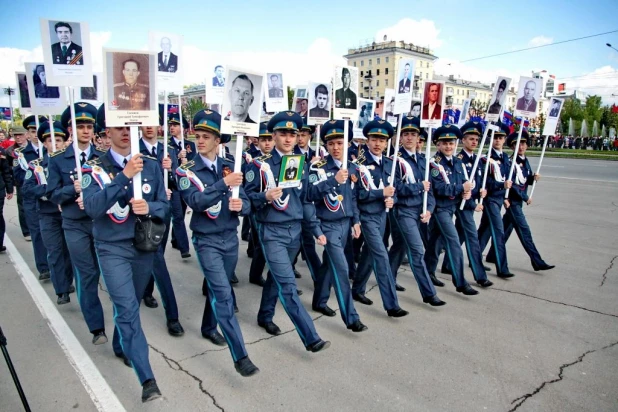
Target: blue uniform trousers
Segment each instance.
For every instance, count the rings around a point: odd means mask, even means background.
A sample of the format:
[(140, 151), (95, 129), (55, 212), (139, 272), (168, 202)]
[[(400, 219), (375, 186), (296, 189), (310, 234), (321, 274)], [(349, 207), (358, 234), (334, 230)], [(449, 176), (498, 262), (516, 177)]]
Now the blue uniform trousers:
[(351, 220), (348, 218), (335, 221), (321, 221), (321, 227), (323, 232), (327, 239), (327, 243), (324, 247), (323, 262), (320, 268), (315, 284), (315, 288), (313, 296), (313, 307), (322, 308), (326, 306), (330, 293), (330, 288), (332, 284), (335, 289), (335, 294), (339, 305), (341, 317), (346, 325), (350, 325), (360, 319), (356, 311), (354, 306), (349, 282), (348, 265), (344, 251), (349, 237)]
[(301, 251), (304, 258), (308, 267), (313, 281), (315, 282), (317, 277), (318, 272), (322, 263), (316, 251), (316, 245), (315, 240), (310, 230), (307, 229), (301, 224), (302, 229), (301, 234)]
[(250, 216), (251, 228), (250, 232), (253, 240), (252, 244), (253, 248), (253, 255), (250, 267), (249, 280), (254, 283), (258, 282), (262, 278), (264, 269), (266, 265), (261, 245), (259, 240), (258, 233), (258, 224), (253, 215)]
[(23, 204), (23, 195), (20, 187), (16, 185), (15, 188), (16, 197), (17, 199), (18, 213), (20, 228), (24, 237), (29, 235), (29, 229), (27, 223), (26, 216)]
[(113, 305), (115, 327), (112, 345), (115, 354), (125, 354), (131, 362), (141, 384), (154, 377), (148, 358), (148, 345), (141, 326), (139, 307), (146, 285), (151, 275), (154, 257), (153, 253), (138, 251), (133, 245), (132, 239), (123, 241), (111, 243), (95, 241), (95, 246), (102, 275)]
[(484, 203), (484, 211), (478, 231), (478, 238), (481, 251), (483, 251), (487, 245), (491, 237), (492, 245), (498, 252), (495, 258), (496, 269), (498, 274), (509, 273), (505, 242), (503, 221), (501, 215), (502, 201), (490, 199)]
[(37, 270), (39, 274), (50, 271), (50, 266), (47, 260), (48, 252), (44, 244), (41, 234), (39, 212), (34, 201), (29, 199), (24, 199), (23, 205), (25, 217), (31, 238), (31, 241), (34, 253), (35, 263)]
[[(456, 221), (455, 223), (461, 245), (465, 243), (467, 255), (474, 278), (476, 282), (487, 280), (487, 276), (482, 259), (482, 251), (479, 244), (477, 228), (474, 219), (474, 215), (475, 211), (467, 209), (462, 211), (458, 209), (456, 211)], [(446, 258), (443, 263), (443, 267), (448, 265), (448, 261)]]
[(445, 259), (449, 259), (449, 266), (452, 270), (453, 274), (452, 278), (453, 284), (457, 287), (464, 287), (467, 283), (464, 277), (463, 252), (462, 252), (458, 234), (452, 219), (454, 210), (448, 208), (436, 209), (430, 222), (428, 245), (425, 255), (425, 262), (427, 269), (431, 273), (435, 273), (442, 246), (441, 238), (446, 251)]
[(286, 312), (293, 323), (304, 345), (307, 346), (318, 342), (320, 338), (316, 331), (312, 320), (298, 297), (297, 288), (292, 266), (292, 262), (300, 248), (301, 226), (300, 222), (295, 221), (286, 223), (258, 223), (259, 236), (263, 251), (269, 270), (266, 281), (263, 287), (262, 297), (258, 314), (258, 322), (272, 322), (278, 297)]
[(89, 218), (78, 220), (63, 218), (62, 226), (63, 228), (67, 246), (73, 266), (76, 283), (76, 290), (81, 310), (87, 325), (91, 332), (105, 329), (103, 308), (98, 293), (98, 285), (100, 276), (99, 267), (94, 246), (94, 241), (92, 233), (92, 222)]
[(179, 191), (173, 190), (171, 197), (172, 221), (172, 241), (175, 242), (177, 247), (181, 253), (185, 253), (189, 252), (189, 242), (185, 222), (186, 205), (183, 201)]
[(350, 231), (348, 234), (348, 239), (345, 245), (344, 250), (346, 260), (348, 264), (349, 280), (353, 280), (356, 274), (356, 270), (357, 270), (355, 261), (354, 256), (354, 240), (355, 240)]
[(4, 238), (6, 227), (5, 220), (3, 214), (4, 201), (5, 199), (6, 193), (5, 189), (1, 189), (3, 190), (0, 190), (0, 246), (4, 246)]
[(50, 272), (51, 278), (56, 294), (68, 293), (73, 280), (73, 273), (72, 264), (62, 228), (62, 218), (60, 212), (53, 214), (48, 214), (42, 213), (36, 218), (40, 220), (40, 234), (42, 238), (42, 242), (47, 250), (47, 261), (51, 270)]
[(202, 323), (202, 333), (208, 333), (214, 331), (218, 324), (227, 342), (234, 362), (247, 356), (242, 333), (234, 312), (234, 293), (230, 281), (238, 260), (238, 238), (236, 232), (226, 232), (206, 235), (194, 233), (192, 239), (195, 250), (207, 284), (208, 292), (208, 297), (206, 301)]
[(436, 295), (436, 291), (433, 284), (430, 279), (424, 261), (424, 249), (419, 227), (422, 207), (396, 207), (391, 212), (390, 220), (392, 228), (391, 232), (393, 243), (389, 251), (389, 258), (391, 265), (391, 270), (396, 280), (398, 270), (405, 255), (407, 254), (410, 266), (421, 293), (422, 297), (430, 297)]
[(384, 308), (388, 310), (399, 308), (395, 287), (395, 281), (392, 273), (387, 250), (384, 245), (383, 238), (386, 222), (386, 213), (383, 212), (375, 214), (360, 214), (361, 225), (364, 236), (364, 245), (362, 249), (360, 261), (357, 267), (357, 272), (353, 283), (352, 292), (355, 294), (364, 295), (366, 291), (366, 285), (372, 270), (374, 271), (378, 284)]

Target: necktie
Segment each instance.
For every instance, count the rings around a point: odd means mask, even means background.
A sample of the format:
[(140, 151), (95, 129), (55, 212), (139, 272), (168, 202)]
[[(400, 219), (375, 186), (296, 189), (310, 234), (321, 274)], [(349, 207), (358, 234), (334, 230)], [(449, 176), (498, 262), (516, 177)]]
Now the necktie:
[(155, 158), (157, 158), (157, 155), (155, 147), (153, 146), (151, 150), (151, 155)]
[(63, 56), (66, 56), (67, 50), (67, 46), (63, 45), (62, 46), (62, 50)]
[(168, 62), (168, 56), (166, 55), (164, 59), (164, 66), (167, 66)]
[(415, 164), (417, 162), (416, 155), (412, 155), (412, 159)]
[(85, 152), (82, 152), (81, 155), (81, 165), (84, 165), (86, 162), (87, 161)]
[(214, 162), (211, 166), (211, 169), (216, 176), (217, 174), (217, 170), (215, 165)]
[(123, 160), (123, 167), (127, 167), (126, 166), (128, 162), (126, 158)]

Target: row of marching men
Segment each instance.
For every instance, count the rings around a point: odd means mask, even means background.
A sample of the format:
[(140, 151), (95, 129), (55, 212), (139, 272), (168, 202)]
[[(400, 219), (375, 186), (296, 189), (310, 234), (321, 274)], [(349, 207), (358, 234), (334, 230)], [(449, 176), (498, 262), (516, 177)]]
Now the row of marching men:
[[(501, 151), (505, 133), (494, 139), (491, 164), (486, 193), (480, 189), (479, 177), (467, 177), (464, 162), (454, 153), (455, 141), (462, 137), (463, 154), (474, 156), (471, 140), (479, 141), (480, 125), (468, 124), (460, 130), (453, 126), (438, 128), (432, 137), (439, 150), (431, 162), (430, 180), (424, 181), (425, 159), (417, 152), (418, 140), (423, 134), (416, 118), (403, 118), (401, 131), (402, 143), (393, 177), (392, 159), (382, 154), (394, 132), (389, 122), (372, 121), (362, 130), (367, 143), (349, 148), (354, 160), (344, 159), (344, 121), (329, 121), (319, 133), (329, 155), (322, 158), (299, 144), (299, 135), (310, 141), (312, 131), (295, 112), (281, 112), (261, 126), (257, 145), (244, 154), (243, 173), (234, 173), (234, 163), (226, 157), (218, 157), (219, 146), (230, 138), (220, 133), (220, 114), (203, 110), (194, 117), (195, 143), (186, 141), (183, 148), (171, 125), (172, 138), (167, 149), (157, 140), (157, 127), (143, 127), (140, 154), (131, 153), (129, 127), (105, 127), (104, 109), (77, 102), (75, 106), (78, 152), (71, 146), (52, 152), (50, 123), (44, 122), (36, 134), (49, 153), (40, 160), (27, 158), (30, 145), (15, 150), (17, 173), (24, 172), (23, 196), (36, 201), (52, 279), (59, 301), (67, 300), (74, 275), (81, 308), (95, 344), (107, 342), (97, 287), (100, 274), (112, 299), (115, 315), (113, 352), (135, 370), (142, 386), (142, 401), (161, 396), (148, 359), (148, 346), (140, 324), (139, 306), (154, 275), (165, 306), (169, 333), (178, 336), (183, 334), (170, 278), (163, 255), (172, 219), (174, 196), (193, 209), (190, 225), (194, 248), (204, 276), (204, 291), (207, 296), (201, 334), (216, 344), (228, 345), (237, 371), (243, 376), (252, 376), (260, 370), (249, 359), (235, 314), (234, 273), (238, 257), (238, 216), (249, 216), (254, 247), (250, 280), (263, 288), (257, 324), (274, 336), (282, 332), (272, 319), (279, 299), (308, 351), (319, 352), (331, 344), (321, 338), (299, 297), (293, 264), (302, 248), (315, 284), (312, 308), (329, 316), (337, 315), (327, 305), (332, 285), (345, 326), (354, 332), (366, 331), (353, 302), (371, 304), (364, 291), (372, 270), (375, 274), (387, 316), (402, 317), (409, 313), (398, 305), (396, 273), (406, 255), (425, 302), (438, 307), (445, 303), (437, 297), (435, 286), (445, 286), (434, 276), (439, 254), (445, 248), (447, 265), (458, 292), (468, 295), (479, 293), (465, 281), (461, 243), (465, 242), (476, 283), (484, 288), (491, 285), (481, 261), (481, 252), (491, 236), (498, 276), (510, 277), (504, 244), (513, 227), (531, 255), (535, 269), (551, 268), (538, 256), (521, 210), (527, 188), (534, 176), (522, 150), (507, 214), (500, 216), (504, 191), (512, 183), (507, 177), (509, 160)], [(296, 188), (277, 187), (282, 157), (297, 152), (314, 161), (303, 171), (301, 184)], [(164, 239), (154, 252), (136, 248), (136, 229), (146, 220), (165, 225)], [(485, 211), (478, 236), (471, 215), (479, 208), (474, 201), (484, 197), (499, 204), (494, 217)], [(53, 126), (57, 149), (72, 135), (70, 109)], [(110, 149), (104, 153), (91, 144), (95, 122), (110, 141)], [(394, 245), (388, 251), (382, 239), (389, 217)], [(351, 240), (362, 238), (364, 244), (357, 267)], [(134, 197), (132, 179), (140, 172), (142, 199)], [(168, 122), (178, 131), (185, 120), (172, 115)], [(325, 247), (321, 262), (315, 251), (315, 243)], [(427, 212), (422, 214), (423, 194), (428, 194)], [(79, 182), (75, 159), (79, 159), (83, 176)], [(264, 263), (253, 272), (258, 254)], [(467, 206), (462, 213), (457, 207), (463, 198)], [(508, 213), (518, 201), (519, 212)], [(167, 188), (163, 176), (171, 176)], [(265, 281), (262, 275), (265, 265), (268, 269)], [(231, 196), (237, 186), (239, 195)]]

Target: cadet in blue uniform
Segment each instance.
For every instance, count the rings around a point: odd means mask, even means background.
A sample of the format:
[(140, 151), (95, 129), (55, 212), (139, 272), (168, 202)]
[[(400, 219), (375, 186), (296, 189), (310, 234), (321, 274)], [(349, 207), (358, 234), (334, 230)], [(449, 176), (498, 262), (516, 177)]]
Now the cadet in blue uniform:
[[(70, 302), (69, 294), (74, 290), (72, 286), (73, 278), (73, 269), (62, 228), (62, 219), (60, 211), (57, 205), (49, 201), (47, 186), (49, 155), (52, 151), (52, 142), (49, 122), (43, 122), (38, 130), (38, 138), (47, 150), (42, 159), (38, 158), (30, 162), (30, 170), (26, 173), (23, 188), (23, 192), (26, 198), (36, 199), (36, 214), (33, 218), (40, 222), (40, 232), (43, 243), (47, 251), (47, 261), (51, 270), (51, 278), (57, 298), (57, 305), (65, 304)], [(62, 126), (59, 121), (53, 123), (56, 149), (62, 150), (68, 137), (68, 132)]]
[[(74, 268), (78, 298), (81, 310), (89, 330), (93, 335), (92, 343), (96, 345), (108, 342), (105, 332), (104, 314), (102, 306), (98, 293), (98, 287), (100, 275), (94, 244), (92, 229), (92, 219), (76, 204), (81, 192), (81, 185), (76, 170), (75, 153), (73, 145), (69, 145), (63, 150), (59, 150), (50, 156), (47, 195), (50, 200), (61, 208), (62, 216), (62, 226), (68, 249)], [(78, 155), (81, 165), (89, 161), (103, 156), (105, 152), (97, 150), (91, 143), (97, 111), (93, 105), (83, 102), (79, 102), (74, 105), (76, 119)], [(62, 126), (72, 133), (71, 118), (71, 111), (69, 107), (63, 113), (61, 118)]]
[[(556, 265), (549, 265), (543, 260), (534, 243), (530, 228), (523, 212), (523, 201), (529, 206), (532, 202), (527, 193), (528, 186), (540, 178), (540, 175), (534, 174), (525, 153), (530, 144), (530, 138), (527, 130), (523, 129), (514, 171), (513, 185), (509, 193), (508, 202), (506, 202), (506, 211), (503, 217), (504, 235), (504, 241), (507, 242), (514, 228), (518, 236), (522, 245), (529, 256), (534, 270), (536, 271), (553, 269)], [(514, 151), (518, 134), (512, 133), (507, 139), (506, 143)], [(488, 261), (495, 261), (495, 251), (492, 245), (488, 254)]]
[[(348, 169), (342, 169), (344, 141), (344, 120), (331, 120), (321, 128), (321, 137), (326, 145), (329, 155), (323, 160), (317, 160), (310, 166), (309, 183), (307, 191), (309, 200), (314, 202), (317, 216), (321, 223), (321, 227), (327, 239), (323, 255), (323, 262), (316, 279), (312, 305), (314, 310), (329, 316), (335, 316), (335, 312), (327, 306), (331, 284), (335, 286), (335, 293), (340, 309), (340, 314), (347, 328), (355, 332), (362, 332), (368, 328), (362, 323), (354, 306), (349, 283), (349, 269), (344, 250), (351, 230), (356, 238), (360, 236), (360, 216), (356, 201), (355, 185), (358, 181), (358, 172), (352, 162), (347, 162)], [(350, 121), (349, 137), (351, 140), (353, 127)]]
[[(501, 213), (502, 206), (505, 202), (505, 191), (512, 186), (512, 181), (506, 178), (510, 168), (510, 161), (508, 156), (502, 152), (506, 136), (506, 131), (502, 128), (499, 132), (495, 132), (493, 142), (493, 146), (490, 152), (490, 164), (486, 184), (487, 196), (484, 203), (483, 213), (480, 225), (478, 229), (478, 237), (481, 251), (485, 249), (491, 237), (492, 245), (498, 252), (495, 258), (497, 276), (503, 278), (509, 278), (515, 276), (509, 271), (507, 258), (504, 234), (504, 228)], [(488, 161), (486, 157), (482, 157), (483, 165)]]
[(6, 251), (6, 246), (4, 246), (4, 240), (6, 225), (3, 213), (5, 199), (10, 201), (13, 197), (14, 188), (13, 183), (13, 177), (11, 167), (11, 159), (4, 148), (0, 147), (0, 253)]
[[(393, 275), (396, 279), (398, 270), (403, 260), (404, 255), (408, 255), (408, 261), (419, 288), (424, 302), (434, 306), (440, 306), (445, 304), (438, 297), (430, 278), (423, 260), (425, 253), (419, 227), (419, 223), (427, 223), (430, 219), (435, 206), (435, 200), (428, 181), (424, 181), (425, 169), (426, 165), (417, 156), (416, 150), (417, 142), (420, 132), (420, 121), (418, 117), (407, 116), (402, 119), (401, 132), (401, 140), (402, 144), (398, 156), (399, 165), (396, 184), (397, 196), (397, 202), (391, 212), (390, 217), (392, 228), (393, 243), (389, 251), (389, 258)], [(427, 212), (423, 216), (423, 198), (425, 192), (428, 192)]]
[[(427, 130), (422, 127), (417, 145), (417, 157), (420, 163), (426, 164), (426, 155), (423, 149), (424, 145), (427, 141), (428, 135)], [(421, 238), (426, 251), (428, 242), (428, 223), (421, 222), (419, 226)], [(434, 275), (431, 281), (437, 280)], [(433, 285), (436, 285), (435, 281)]]
[(453, 272), (452, 279), (457, 291), (466, 295), (475, 295), (479, 292), (472, 288), (464, 278), (463, 253), (461, 248), (457, 231), (453, 222), (453, 216), (458, 208), (462, 199), (471, 199), (473, 183), (466, 179), (461, 160), (454, 156), (455, 141), (462, 136), (460, 131), (455, 125), (447, 125), (439, 128), (434, 132), (433, 139), (437, 146), (438, 151), (430, 163), (431, 169), (431, 184), (436, 202), (434, 218), (430, 227), (428, 247), (425, 254), (425, 263), (430, 274), (435, 274), (441, 248), (440, 237), (442, 238), (446, 251), (445, 259), (449, 259), (449, 266)]
[[(148, 345), (142, 329), (139, 313), (139, 305), (152, 271), (155, 252), (141, 251), (134, 246), (136, 219), (149, 219), (162, 224), (169, 212), (169, 203), (167, 199), (162, 178), (162, 170), (157, 159), (144, 156), (140, 153), (131, 155), (129, 127), (107, 127), (107, 133), (113, 143), (111, 149), (103, 156), (86, 164), (91, 171), (83, 175), (82, 185), (84, 210), (93, 220), (95, 245), (101, 272), (114, 307), (114, 319), (116, 327), (114, 332), (113, 349), (115, 354), (133, 367), (142, 386), (142, 401), (148, 401), (161, 396), (148, 359)], [(141, 172), (143, 200), (134, 199), (132, 178)], [(102, 106), (97, 113), (97, 123), (105, 128), (105, 113)]]
[[(33, 248), (36, 268), (39, 273), (39, 280), (45, 280), (50, 279), (50, 268), (47, 259), (47, 250), (42, 239), (40, 227), (40, 221), (37, 214), (37, 199), (22, 193), (22, 189), (29, 166), (30, 162), (39, 158), (39, 147), (26, 139), (27, 134), (25, 130), (18, 128), (14, 128), (13, 133), (16, 141), (13, 152), (14, 159), (13, 164), (13, 174), (18, 197), (22, 198), (23, 208), (24, 214)], [(34, 115), (25, 120), (26, 128), (36, 130), (34, 123)], [(49, 122), (44, 117), (40, 117), (40, 122)]]
[[(213, 334), (218, 335), (217, 324), (219, 325), (227, 342), (237, 371), (243, 376), (255, 375), (259, 370), (248, 357), (240, 327), (234, 313), (234, 299), (230, 279), (235, 269), (238, 259), (238, 245), (237, 228), (239, 224), (239, 214), (246, 215), (250, 213), (251, 207), (242, 187), (239, 188), (239, 198), (231, 199), (233, 186), (241, 186), (243, 179), (242, 173), (233, 173), (234, 163), (217, 156), (218, 146), (221, 142), (220, 133), (221, 116), (216, 112), (207, 110), (198, 112), (193, 120), (196, 137), (198, 155), (191, 161), (181, 166), (176, 173), (179, 178), (179, 185), (183, 199), (193, 210), (190, 225), (194, 247), (208, 287), (208, 297), (204, 317), (214, 317), (215, 323), (206, 330), (202, 329), (202, 334), (206, 337)], [(220, 336), (214, 336), (217, 341)]]
[(292, 262), (300, 247), (301, 219), (311, 223), (311, 230), (321, 246), (327, 243), (315, 215), (315, 206), (306, 199), (307, 175), (303, 169), (300, 187), (283, 189), (277, 186), (283, 155), (292, 155), (298, 131), (304, 125), (301, 116), (288, 110), (275, 115), (268, 123), (268, 130), (273, 134), (275, 149), (270, 154), (258, 158), (247, 168), (245, 189), (255, 209), (256, 220), (259, 237), (270, 272), (263, 287), (262, 298), (258, 315), (258, 325), (264, 328), (269, 334), (276, 335), (281, 333), (279, 327), (272, 322), (276, 303), (278, 297), (296, 329), (303, 343), (308, 351), (316, 352), (330, 347), (330, 342), (322, 340), (317, 333), (312, 320), (299, 299), (292, 266)]
[[(14, 166), (18, 166), (17, 159), (18, 153), (15, 152), (16, 149), (19, 149), (27, 145), (27, 139), (26, 134), (29, 132), (23, 127), (13, 127), (12, 132), (15, 142), (12, 146), (8, 147), (6, 151), (7, 161), (11, 169), (11, 175), (13, 175)], [(17, 181), (18, 176), (14, 176), (13, 181), (14, 188), (17, 199), (18, 215), (19, 223), (22, 234), (26, 241), (32, 241), (27, 223), (25, 212), (23, 205), (23, 196), (21, 193), (21, 185), (23, 182), (23, 173), (21, 182)], [(30, 115), (24, 122), (31, 117)]]
[(391, 184), (392, 160), (382, 155), (383, 151), (394, 132), (393, 128), (388, 122), (381, 120), (375, 120), (368, 123), (363, 129), (363, 133), (368, 139), (367, 144), (368, 152), (357, 161), (360, 184), (356, 187), (361, 226), (363, 231), (365, 242), (352, 288), (353, 298), (361, 303), (370, 305), (374, 302), (365, 296), (366, 284), (373, 268), (378, 284), (384, 307), (389, 317), (404, 317), (409, 313), (399, 307), (395, 286), (395, 281), (392, 273), (387, 251), (383, 242), (383, 235), (386, 223), (386, 208), (392, 209), (395, 202), (395, 189)]

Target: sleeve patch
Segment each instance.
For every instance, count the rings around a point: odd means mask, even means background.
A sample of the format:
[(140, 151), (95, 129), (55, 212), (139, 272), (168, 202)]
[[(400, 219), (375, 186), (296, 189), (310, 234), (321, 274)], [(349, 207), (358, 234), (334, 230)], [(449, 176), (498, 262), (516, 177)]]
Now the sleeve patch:
[(181, 190), (185, 190), (189, 188), (190, 184), (190, 182), (188, 178), (186, 177), (182, 177), (179, 182), (179, 186)]
[(81, 183), (82, 189), (88, 188), (87, 187), (92, 183), (92, 178), (90, 174), (84, 174), (82, 177), (82, 185)]
[(248, 183), (252, 182), (255, 178), (255, 174), (253, 170), (251, 170), (246, 173), (246, 179)]

